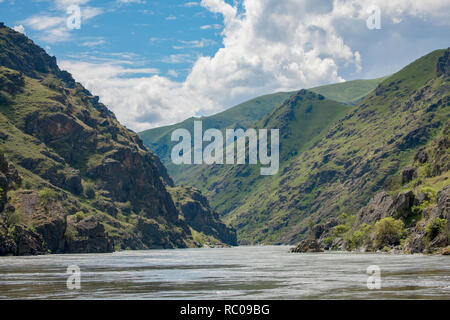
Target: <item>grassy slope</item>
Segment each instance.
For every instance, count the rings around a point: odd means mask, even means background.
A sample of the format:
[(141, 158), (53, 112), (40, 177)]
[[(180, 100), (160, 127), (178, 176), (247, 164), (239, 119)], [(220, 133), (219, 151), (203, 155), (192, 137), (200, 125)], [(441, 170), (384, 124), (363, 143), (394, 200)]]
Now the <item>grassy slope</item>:
[(436, 63), (443, 50), (438, 50), (418, 60), (404, 69), (383, 81), (379, 88), (372, 93), (333, 126), (321, 140), (295, 158), (280, 175), (254, 192), (247, 194), (243, 203), (227, 215), (227, 221), (238, 227), (238, 235), (244, 242), (292, 243), (300, 240), (307, 228), (306, 218), (311, 217), (316, 223), (344, 212), (354, 213), (369, 200), (373, 193), (390, 184), (392, 189), (398, 187), (399, 171), (409, 164), (417, 150), (440, 134), (445, 123), (449, 118), (449, 107), (448, 103), (449, 87), (448, 82), (441, 78), (436, 78)]
[[(280, 173), (284, 170), (288, 162), (299, 153), (308, 148), (325, 134), (331, 124), (345, 113), (349, 107), (340, 103), (330, 100), (306, 90), (302, 90), (292, 96), (255, 125), (256, 128), (280, 128)], [(214, 208), (225, 215), (244, 204), (248, 195), (257, 192), (261, 192), (267, 188), (274, 179), (270, 176), (260, 176), (259, 165), (226, 165), (208, 166), (196, 166), (192, 171), (185, 171), (186, 175), (181, 175), (180, 183), (193, 184), (207, 194)]]
[(179, 176), (186, 174), (185, 169), (172, 164), (169, 157), (171, 148), (174, 144), (170, 141), (172, 132), (178, 128), (182, 128), (193, 131), (194, 120), (201, 120), (203, 125), (203, 130), (214, 128), (222, 129), (227, 128), (237, 128), (241, 127), (246, 128), (257, 119), (258, 120), (271, 111), (275, 105), (277, 105), (293, 94), (291, 93), (274, 93), (276, 94), (267, 95), (250, 100), (216, 115), (199, 118), (190, 118), (178, 124), (152, 129), (139, 133), (140, 136), (146, 145), (161, 158), (162, 161), (175, 181), (178, 181)]
[(388, 77), (384, 77), (380, 78), (367, 80), (356, 80), (340, 83), (317, 87), (309, 90), (323, 95), (329, 99), (344, 103), (346, 104), (355, 105), (358, 103), (373, 90), (375, 89), (377, 85)]
[[(211, 128), (223, 129), (228, 128), (247, 128), (267, 115), (277, 106), (297, 92), (281, 92), (258, 97), (248, 101), (215, 115), (199, 118), (191, 118), (177, 124), (153, 129), (138, 133), (148, 147), (159, 156), (176, 182), (184, 182), (196, 176), (198, 172), (195, 167), (189, 166), (181, 167), (173, 165), (169, 159), (171, 147), (175, 144), (170, 141), (170, 136), (173, 131), (179, 128), (184, 128), (192, 131), (194, 120), (202, 120), (204, 130)], [(353, 105), (360, 101), (362, 97), (373, 91), (383, 78), (370, 80), (356, 80), (343, 83), (317, 87), (310, 90), (333, 100), (346, 104)]]
[[(104, 226), (108, 234), (120, 247), (142, 248), (141, 236), (159, 236), (168, 238), (160, 240), (170, 247), (183, 246), (201, 246), (203, 243), (194, 243), (186, 225), (181, 221), (164, 184), (169, 180), (158, 159), (145, 148), (138, 136), (121, 125), (111, 112), (68, 74), (57, 67), (56, 59), (50, 57), (27, 37), (0, 24), (0, 147), (9, 162), (15, 166), (23, 179), (22, 185), (8, 193), (11, 202), (18, 203), (16, 212), (21, 212), (20, 195), (24, 190), (37, 193), (48, 187), (55, 196), (53, 200), (61, 205), (64, 218), (71, 217), (79, 211), (85, 216), (96, 216)], [(106, 163), (117, 163), (122, 161), (115, 177), (121, 181), (117, 184), (106, 182), (111, 175), (98, 173), (94, 169)], [(136, 201), (127, 196), (124, 201), (112, 193), (124, 185), (131, 186), (123, 188), (136, 196)], [(207, 223), (225, 229), (211, 210)], [(145, 226), (156, 226), (151, 232), (138, 230), (138, 220), (144, 221)], [(79, 179), (81, 190), (73, 191), (78, 188), (67, 182), (74, 176)], [(94, 195), (88, 196), (86, 190), (92, 190)], [(112, 160), (111, 155), (117, 155), (118, 160)], [(149, 239), (147, 246), (152, 247)], [(26, 226), (33, 227), (32, 223)]]

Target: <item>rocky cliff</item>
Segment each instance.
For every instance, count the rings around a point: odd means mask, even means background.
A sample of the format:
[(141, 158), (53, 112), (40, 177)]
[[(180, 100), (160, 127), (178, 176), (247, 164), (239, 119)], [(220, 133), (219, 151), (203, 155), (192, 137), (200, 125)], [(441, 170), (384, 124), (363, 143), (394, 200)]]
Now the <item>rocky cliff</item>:
[[(32, 254), (46, 252), (106, 252), (118, 249), (172, 248), (203, 245), (193, 240), (192, 230), (206, 226), (191, 226), (185, 221), (167, 189), (173, 183), (159, 159), (148, 150), (137, 135), (120, 124), (111, 111), (94, 96), (73, 79), (70, 74), (59, 69), (55, 58), (48, 55), (25, 36), (0, 24), (0, 147), (3, 151), (2, 165), (5, 169), (0, 177), (1, 188), (0, 225), (1, 232), (0, 245), (3, 254)], [(210, 222), (212, 227), (227, 228), (218, 220), (205, 218), (202, 222)], [(223, 241), (232, 245), (236, 239), (225, 237)], [(218, 243), (222, 243), (221, 234), (216, 234)]]
[(449, 174), (450, 122), (448, 122), (436, 139), (418, 151), (415, 155), (412, 163), (408, 166), (396, 177), (399, 183), (375, 194), (370, 200), (368, 204), (360, 209), (354, 217), (347, 216), (331, 220), (324, 224), (317, 225), (312, 228), (309, 239), (301, 242), (293, 251), (298, 252), (308, 252), (313, 248), (315, 252), (326, 250), (345, 250), (403, 252), (408, 253), (448, 253), (450, 244), (450, 193)]

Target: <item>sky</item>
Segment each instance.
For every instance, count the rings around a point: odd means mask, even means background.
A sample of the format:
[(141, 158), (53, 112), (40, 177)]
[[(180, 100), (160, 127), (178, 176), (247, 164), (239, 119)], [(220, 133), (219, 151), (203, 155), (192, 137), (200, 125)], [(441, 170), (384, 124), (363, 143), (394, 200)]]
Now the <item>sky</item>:
[[(113, 111), (121, 122), (129, 128), (138, 131), (179, 122), (187, 118), (211, 115), (257, 96), (280, 91), (290, 91), (349, 80), (374, 78), (392, 74), (421, 56), (437, 49), (449, 47), (450, 31), (450, 0), (195, 0), (189, 1), (111, 0), (0, 0), (0, 21), (26, 35), (57, 59), (60, 68), (68, 71)], [(79, 20), (74, 18), (79, 7)]]

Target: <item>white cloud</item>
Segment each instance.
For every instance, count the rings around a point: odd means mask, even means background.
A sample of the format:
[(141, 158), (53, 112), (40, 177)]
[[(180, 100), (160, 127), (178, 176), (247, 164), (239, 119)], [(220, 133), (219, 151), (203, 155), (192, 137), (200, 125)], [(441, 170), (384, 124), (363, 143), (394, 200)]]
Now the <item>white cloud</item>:
[(185, 7), (191, 7), (200, 6), (200, 3), (198, 2), (188, 2), (183, 5)]
[(25, 35), (26, 35), (25, 29), (23, 25), (17, 25), (13, 27), (13, 31), (14, 30)]
[(170, 69), (167, 74), (170, 76), (177, 78), (179, 76), (178, 72), (174, 71), (176, 70)]
[(122, 3), (133, 3), (144, 4), (147, 2), (144, 0), (117, 0), (117, 2)]
[(88, 47), (92, 47), (99, 46), (107, 43), (106, 42), (104, 39), (100, 39), (98, 40), (90, 41), (86, 41), (81, 45)]
[(177, 18), (177, 17), (173, 15), (170, 15), (166, 17), (165, 20), (176, 20)]
[(195, 62), (195, 61), (190, 54), (174, 54), (170, 55), (161, 59), (161, 62), (172, 64), (187, 63), (191, 63)]
[(214, 24), (212, 25), (204, 25), (200, 27), (200, 29), (205, 30), (212, 29), (216, 29), (216, 30), (221, 28), (222, 26), (219, 24)]
[(174, 49), (179, 50), (189, 48), (201, 48), (209, 46), (216, 44), (217, 43), (213, 40), (209, 39), (203, 39), (201, 40), (186, 41), (180, 40), (179, 43), (180, 41), (180, 45), (176, 45), (172, 46)]
[[(200, 4), (211, 12), (222, 15), (224, 20), (223, 45), (214, 56), (198, 56), (185, 82), (177, 82), (159, 75), (122, 79), (117, 65), (93, 64), (88, 65), (78, 62), (63, 62), (62, 67), (67, 69), (90, 90), (101, 97), (102, 101), (111, 107), (121, 121), (134, 130), (141, 130), (177, 122), (197, 114), (212, 114), (252, 97), (277, 91), (288, 91), (327, 83), (343, 81), (341, 74), (342, 68), (351, 68), (356, 72), (361, 71), (362, 56), (346, 42), (336, 26), (343, 18), (364, 26), (368, 15), (366, 9), (374, 1), (364, 0), (303, 0), (243, 0), (243, 13), (223, 0), (203, 0)], [(450, 1), (400, 0), (381, 0), (376, 2), (380, 7), (383, 17), (396, 21), (410, 17), (425, 19), (431, 16), (439, 23), (449, 23), (445, 18), (449, 11)], [(193, 58), (187, 54), (176, 54), (162, 59), (167, 63), (183, 63)], [(202, 41), (181, 43), (180, 47), (200, 45)]]
[[(23, 24), (33, 30), (40, 31), (40, 38), (45, 41), (51, 43), (62, 42), (71, 40), (71, 31), (67, 26), (67, 20), (70, 16), (66, 14), (66, 10), (71, 4), (82, 5), (88, 3), (90, 0), (54, 0), (55, 9), (62, 12), (58, 15), (53, 16), (38, 14), (30, 17), (22, 21)], [(81, 9), (81, 29), (84, 23), (93, 18), (103, 13), (102, 9), (87, 6), (83, 6)]]

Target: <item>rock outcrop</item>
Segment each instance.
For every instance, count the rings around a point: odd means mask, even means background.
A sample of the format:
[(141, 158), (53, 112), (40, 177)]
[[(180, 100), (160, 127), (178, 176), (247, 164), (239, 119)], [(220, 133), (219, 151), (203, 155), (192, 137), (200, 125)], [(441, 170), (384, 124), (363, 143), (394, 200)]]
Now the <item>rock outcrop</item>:
[[(145, 147), (138, 135), (120, 124), (113, 113), (68, 73), (59, 69), (55, 58), (49, 56), (24, 35), (2, 25), (0, 31), (0, 147), (8, 158), (8, 162), (0, 155), (0, 254), (17, 254), (62, 253), (70, 252), (85, 253), (110, 252), (115, 249), (179, 248), (204, 245), (199, 242), (194, 243), (189, 223), (194, 223), (196, 228), (216, 230), (211, 236), (220, 244), (222, 240), (232, 244), (232, 231), (220, 222), (218, 216), (211, 217), (208, 212), (199, 207), (192, 208), (191, 212), (196, 218), (184, 220), (167, 188), (175, 186), (158, 158)], [(201, 223), (213, 223), (202, 227)], [(21, 176), (24, 181), (20, 186)]]
[(358, 212), (356, 220), (357, 226), (363, 223), (370, 224), (386, 217), (401, 217), (405, 219), (411, 215), (413, 206), (419, 204), (412, 191), (404, 192), (394, 197), (388, 193), (383, 191), (384, 192), (377, 193), (370, 201), (367, 206), (364, 207)]
[(220, 239), (224, 244), (233, 246), (237, 245), (236, 231), (221, 222), (218, 213), (212, 210), (208, 201), (201, 193), (198, 189), (192, 187), (180, 186), (181, 187), (168, 188), (171, 194), (179, 211), (188, 225), (197, 232), (214, 239)]
[(321, 248), (320, 243), (316, 240), (302, 240), (296, 247), (291, 249), (292, 254), (293, 253), (310, 253), (321, 252), (325, 251)]

